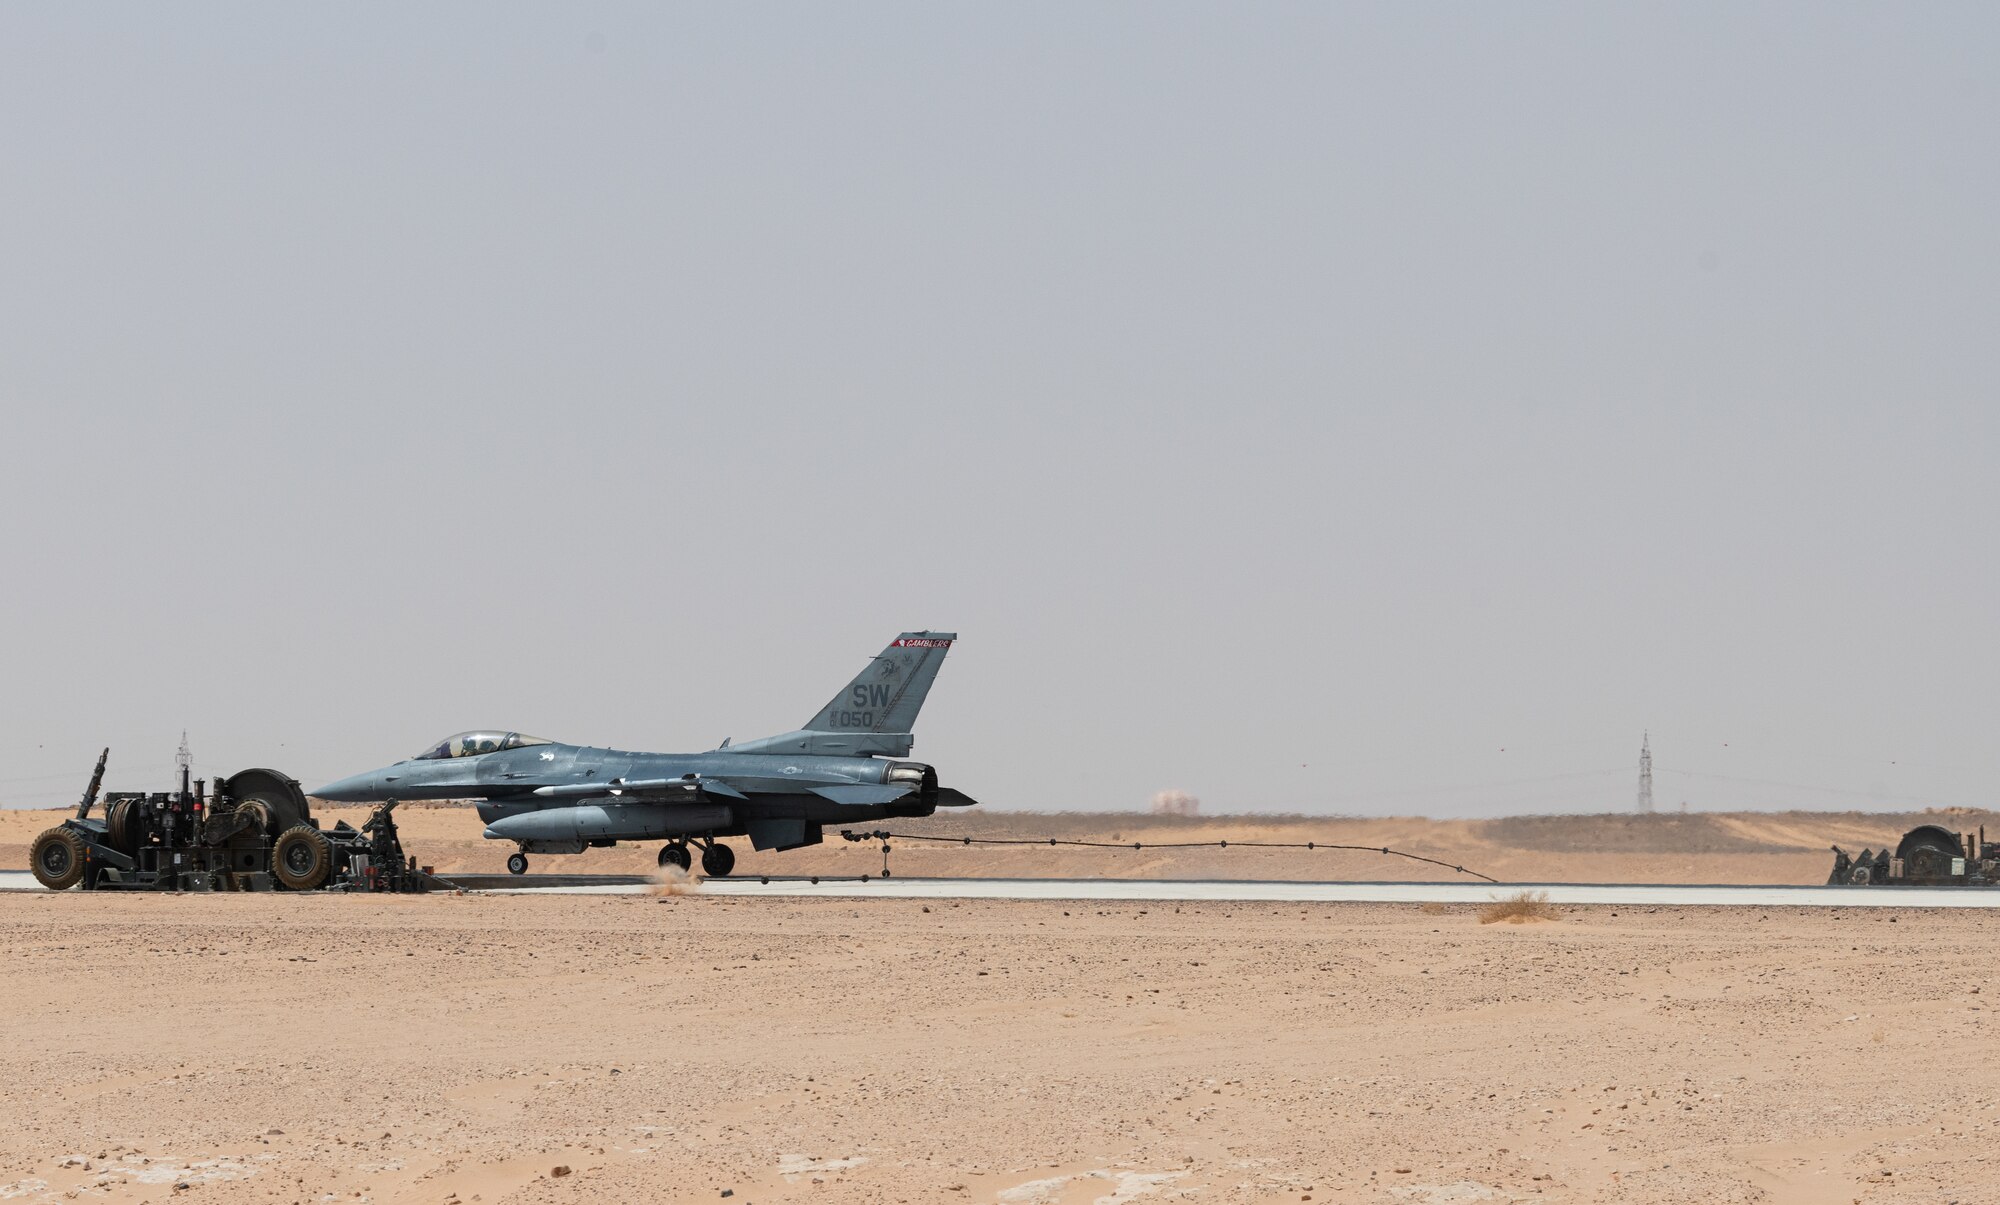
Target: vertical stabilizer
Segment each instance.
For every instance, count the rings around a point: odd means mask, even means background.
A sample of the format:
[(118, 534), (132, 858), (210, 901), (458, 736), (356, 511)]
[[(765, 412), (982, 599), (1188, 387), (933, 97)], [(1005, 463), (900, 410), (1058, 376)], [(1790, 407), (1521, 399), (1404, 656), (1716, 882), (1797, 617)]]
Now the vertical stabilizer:
[(909, 733), (956, 634), (929, 631), (903, 633), (871, 661), (868, 666), (805, 725), (805, 732)]
[(800, 730), (725, 746), (715, 751), (736, 754), (816, 754), (834, 756), (908, 756), (913, 746), (912, 730), (920, 710), (956, 633), (907, 631), (892, 642)]

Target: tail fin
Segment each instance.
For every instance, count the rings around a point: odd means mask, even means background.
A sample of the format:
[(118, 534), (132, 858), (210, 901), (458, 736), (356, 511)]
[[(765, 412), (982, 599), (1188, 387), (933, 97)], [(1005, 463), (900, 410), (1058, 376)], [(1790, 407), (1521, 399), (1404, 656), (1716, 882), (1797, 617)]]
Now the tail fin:
[(956, 633), (914, 632), (901, 634), (803, 727), (805, 731), (830, 732), (911, 733), (918, 714)]
[(732, 753), (814, 753), (861, 756), (874, 755), (907, 756), (913, 746), (912, 727), (956, 633), (903, 632), (800, 730), (725, 747)]

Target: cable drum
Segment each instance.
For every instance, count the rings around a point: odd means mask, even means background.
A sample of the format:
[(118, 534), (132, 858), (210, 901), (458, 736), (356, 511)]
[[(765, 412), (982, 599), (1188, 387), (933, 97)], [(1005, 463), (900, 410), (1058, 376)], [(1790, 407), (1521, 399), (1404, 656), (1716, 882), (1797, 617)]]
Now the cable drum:
[(238, 810), (251, 803), (262, 804), (263, 831), (280, 833), (308, 822), (310, 810), (300, 784), (289, 776), (270, 769), (248, 769), (217, 783), (217, 793), (235, 799)]
[(269, 835), (275, 826), (275, 819), (269, 805), (261, 799), (240, 800), (234, 813), (246, 822), (246, 831)]
[(139, 801), (132, 799), (119, 799), (110, 804), (106, 812), (106, 839), (110, 846), (128, 855), (135, 853), (140, 842), (138, 819)]

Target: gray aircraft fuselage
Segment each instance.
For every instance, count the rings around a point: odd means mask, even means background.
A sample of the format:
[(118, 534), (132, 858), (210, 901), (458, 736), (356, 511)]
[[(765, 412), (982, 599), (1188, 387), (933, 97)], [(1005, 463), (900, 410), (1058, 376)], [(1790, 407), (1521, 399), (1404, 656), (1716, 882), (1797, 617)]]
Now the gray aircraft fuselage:
[(696, 754), (632, 752), (551, 742), (510, 732), (468, 732), (447, 739), (420, 756), (346, 778), (311, 793), (336, 802), (474, 799), (488, 839), (515, 842), (524, 853), (571, 853), (624, 841), (711, 842), (746, 835), (757, 849), (788, 849), (820, 842), (824, 825), (929, 815), (939, 806), (965, 806), (974, 801), (940, 785), (933, 767), (904, 759), (914, 742), (909, 730), (954, 635), (923, 632), (901, 635), (802, 730)]

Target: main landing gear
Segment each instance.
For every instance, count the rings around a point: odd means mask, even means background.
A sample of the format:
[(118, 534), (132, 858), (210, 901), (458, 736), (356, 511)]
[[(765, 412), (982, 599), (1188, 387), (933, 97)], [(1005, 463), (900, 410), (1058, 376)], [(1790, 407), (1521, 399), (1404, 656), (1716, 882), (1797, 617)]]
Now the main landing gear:
[[(708, 877), (725, 877), (732, 873), (735, 865), (735, 855), (728, 845), (706, 838), (702, 843), (701, 871)], [(658, 863), (661, 868), (674, 867), (687, 871), (692, 867), (692, 857), (687, 840), (669, 842), (659, 852)]]
[(520, 875), (525, 873), (528, 867), (528, 860), (524, 852), (517, 852), (509, 856), (506, 863), (509, 874)]

